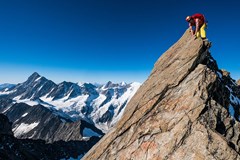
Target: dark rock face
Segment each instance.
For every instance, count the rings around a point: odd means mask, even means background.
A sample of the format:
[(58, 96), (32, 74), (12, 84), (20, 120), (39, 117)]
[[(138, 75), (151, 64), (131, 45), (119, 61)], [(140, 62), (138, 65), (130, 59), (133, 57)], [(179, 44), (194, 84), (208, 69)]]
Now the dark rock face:
[(22, 160), (28, 159), (35, 160), (43, 159), (45, 160), (49, 160), (65, 158), (69, 158), (71, 157), (76, 158), (85, 154), (99, 139), (98, 137), (92, 137), (87, 141), (72, 141), (66, 142), (62, 141), (58, 141), (51, 144), (46, 144), (46, 142), (42, 140), (19, 139), (17, 139), (13, 136), (10, 128), (11, 124), (8, 120), (6, 116), (0, 114), (0, 159), (7, 160), (17, 160), (15, 159)]
[(13, 99), (9, 99), (5, 96), (0, 96), (0, 112), (3, 112), (11, 106), (13, 101), (11, 100)]
[(113, 129), (102, 138), (82, 159), (100, 159), (104, 160), (109, 159), (144, 159), (148, 160), (175, 159), (240, 159), (240, 146), (239, 142), (240, 138), (240, 132), (239, 113), (240, 103), (239, 88), (234, 80), (227, 74), (218, 69), (217, 63), (211, 56), (207, 46), (199, 39), (194, 40), (187, 30), (179, 41), (175, 44), (158, 59), (150, 75), (128, 104), (122, 118)]
[(11, 122), (13, 122), (13, 131), (15, 136), (22, 139), (31, 137), (31, 139), (40, 139), (44, 140), (49, 143), (61, 140), (65, 141), (76, 140), (83, 140), (83, 135), (79, 132), (86, 128), (92, 130), (100, 136), (104, 134), (98, 129), (91, 124), (81, 120), (74, 122), (58, 114), (54, 114), (54, 111), (51, 111), (45, 107), (40, 105), (32, 106), (22, 103), (18, 104), (16, 103), (3, 113), (8, 116)]
[(99, 122), (104, 123), (112, 120), (114, 113), (114, 108), (115, 107), (111, 106), (109, 108), (103, 115), (99, 120)]
[(0, 114), (0, 134), (3, 135), (1, 134), (13, 135), (12, 130), (12, 125), (9, 121), (7, 117), (8, 116), (6, 116), (2, 114)]

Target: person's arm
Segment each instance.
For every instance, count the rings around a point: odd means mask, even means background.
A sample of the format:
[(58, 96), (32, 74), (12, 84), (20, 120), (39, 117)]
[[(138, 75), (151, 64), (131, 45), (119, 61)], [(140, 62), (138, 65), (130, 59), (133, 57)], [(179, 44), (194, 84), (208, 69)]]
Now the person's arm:
[(197, 18), (195, 22), (196, 24), (195, 35), (197, 35), (197, 33), (199, 30), (199, 21), (201, 21)]
[(189, 23), (189, 30), (193, 36), (193, 34), (194, 34), (191, 23)]

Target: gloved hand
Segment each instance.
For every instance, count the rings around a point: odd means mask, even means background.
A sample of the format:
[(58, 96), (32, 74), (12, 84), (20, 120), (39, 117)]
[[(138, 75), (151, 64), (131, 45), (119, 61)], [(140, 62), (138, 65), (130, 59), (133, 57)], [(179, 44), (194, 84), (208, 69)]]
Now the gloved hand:
[(195, 40), (197, 39), (197, 35), (194, 34), (193, 37), (194, 41)]

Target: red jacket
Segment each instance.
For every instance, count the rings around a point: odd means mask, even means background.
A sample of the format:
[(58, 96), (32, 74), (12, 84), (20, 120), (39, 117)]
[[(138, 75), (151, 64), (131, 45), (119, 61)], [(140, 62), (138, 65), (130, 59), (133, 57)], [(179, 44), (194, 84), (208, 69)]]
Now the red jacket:
[(201, 20), (199, 22), (199, 26), (201, 26), (205, 23), (205, 19), (204, 15), (203, 15), (199, 13), (195, 14), (191, 16), (194, 20), (194, 23), (192, 25), (196, 26), (196, 19), (197, 19)]

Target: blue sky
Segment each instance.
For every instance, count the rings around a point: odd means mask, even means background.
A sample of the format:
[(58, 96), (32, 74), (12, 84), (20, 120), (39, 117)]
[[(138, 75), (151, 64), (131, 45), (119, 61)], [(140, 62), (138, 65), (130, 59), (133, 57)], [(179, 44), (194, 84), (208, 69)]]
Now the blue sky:
[(64, 80), (75, 82), (82, 81), (103, 83), (108, 81), (119, 82), (123, 81), (130, 82), (135, 81), (142, 82), (147, 78), (159, 56), (178, 40), (189, 25), (185, 21), (185, 17), (198, 12), (203, 13), (210, 23), (207, 32), (208, 37), (213, 43), (211, 51), (213, 57), (217, 60), (219, 67), (230, 71), (233, 78), (240, 79), (240, 54), (239, 41), (240, 33), (238, 30), (240, 23), (240, 13), (239, 9), (240, 3), (238, 0), (204, 1), (180, 0), (170, 0), (166, 1), (154, 0), (33, 0), (0, 0), (0, 83), (16, 83), (23, 82), (31, 74), (35, 71), (44, 76), (58, 83)]

